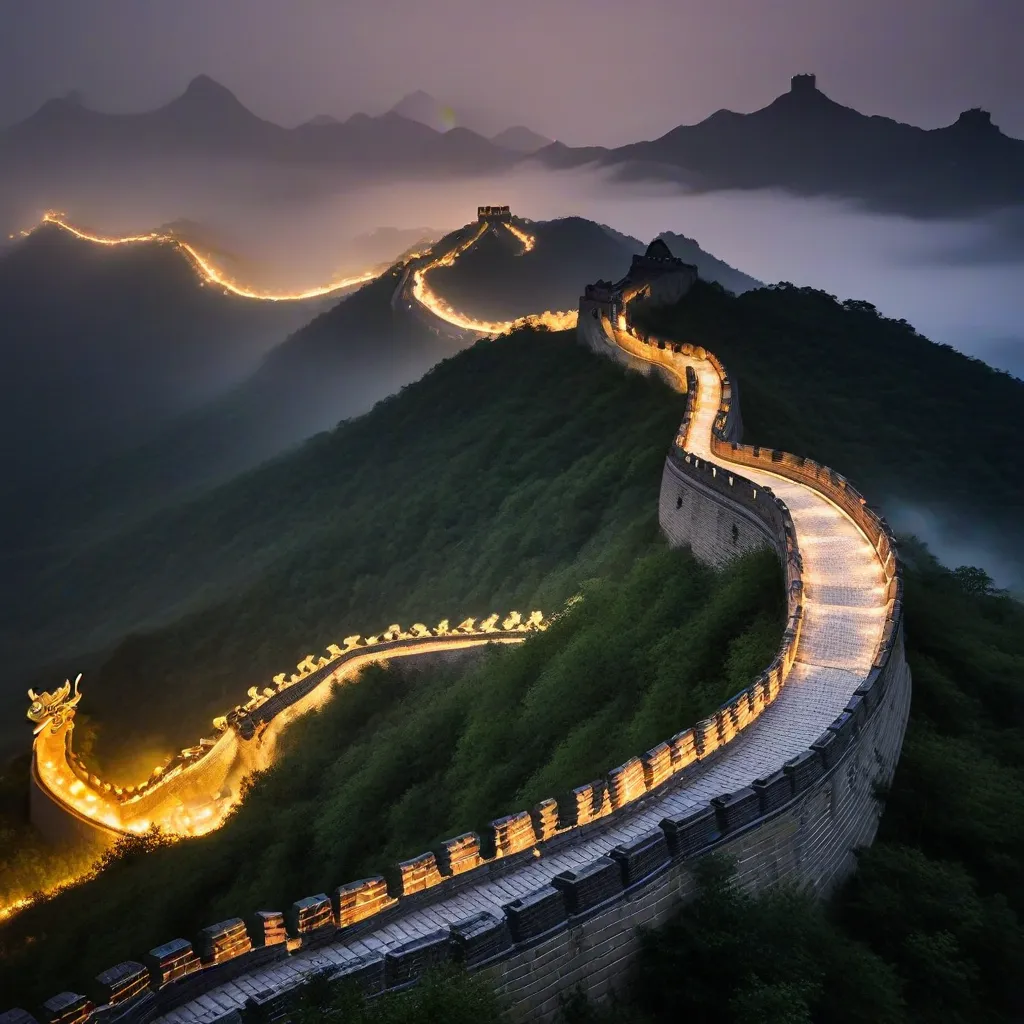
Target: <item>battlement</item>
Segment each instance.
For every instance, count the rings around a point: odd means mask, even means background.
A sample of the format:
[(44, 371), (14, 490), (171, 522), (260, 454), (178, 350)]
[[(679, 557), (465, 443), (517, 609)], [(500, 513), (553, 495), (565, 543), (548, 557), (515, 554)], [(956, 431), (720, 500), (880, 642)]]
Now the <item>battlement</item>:
[(499, 223), (511, 223), (512, 217), (509, 206), (479, 206), (477, 215), (478, 219), (478, 223), (484, 224)]
[[(63, 992), (42, 1006), (40, 1022), (124, 1019), (209, 1024), (227, 1019), (257, 1024), (287, 1019), (303, 985), (314, 979), (354, 982), (368, 994), (406, 987), (432, 966), (452, 960), (487, 970), (514, 1020), (552, 1020), (562, 991), (578, 982), (599, 996), (619, 982), (636, 948), (636, 929), (659, 925), (694, 892), (693, 861), (716, 851), (736, 861), (738, 885), (754, 889), (778, 880), (824, 895), (855, 868), (854, 850), (872, 842), (880, 815), (876, 789), (891, 782), (909, 712), (911, 681), (903, 650), (903, 583), (893, 533), (845, 477), (809, 459), (740, 443), (739, 393), (720, 359), (699, 345), (655, 337), (632, 323), (630, 300), (671, 296), (695, 281), (696, 269), (674, 258), (662, 241), (635, 259), (626, 279), (586, 286), (577, 328), (582, 342), (633, 367), (659, 370), (687, 399), (685, 415), (665, 459), (658, 520), (671, 545), (689, 544), (700, 561), (722, 566), (741, 551), (768, 545), (780, 558), (785, 582), (786, 624), (775, 658), (759, 676), (712, 714), (573, 790), (493, 821), (480, 833), (463, 833), (401, 863), (387, 876), (365, 878), (296, 900), (290, 907), (222, 921), (202, 930), (194, 943), (180, 937), (99, 975), (91, 995)], [(450, 644), (467, 645), (506, 632), (512, 641), (543, 619), (510, 617), (429, 630), (420, 623), (327, 651), (331, 661), (308, 656), (290, 681), (282, 677), (223, 722), (223, 736), (244, 739), (268, 715), (279, 722), (282, 691), (302, 698), (345, 659), (369, 659), (391, 644)], [(823, 564), (815, 561), (816, 534), (799, 515), (809, 500), (845, 531), (849, 565), (838, 565), (845, 585), (873, 598), (857, 606), (853, 630), (840, 640), (839, 604), (813, 607)], [(34, 695), (30, 714), (43, 735), (62, 736), (79, 697), (70, 684), (53, 694)], [(846, 644), (858, 648), (857, 661), (838, 672)], [(732, 743), (750, 728), (761, 731), (753, 743)], [(31, 1024), (29, 1014), (12, 1010), (11, 1022)], [(798, 487), (800, 504), (779, 496)], [(843, 553), (834, 545), (827, 558), (834, 563)]]
[(247, 700), (213, 722), (216, 735), (184, 750), (137, 785), (119, 786), (106, 782), (90, 771), (73, 749), (74, 716), (82, 694), (68, 682), (51, 694), (33, 692), (28, 717), (39, 725), (33, 745), (32, 780), (32, 821), (47, 837), (58, 842), (73, 837), (108, 838), (123, 834), (141, 834), (154, 824), (173, 835), (200, 835), (217, 828), (240, 798), (242, 778), (269, 765), (275, 759), (277, 738), (294, 718), (328, 700), (335, 683), (370, 663), (381, 660), (438, 654), (453, 655), (490, 643), (520, 643), (530, 633), (548, 627), (541, 611), (525, 617), (515, 611), (504, 617), (494, 614), (482, 620), (468, 619), (456, 625), (446, 619), (433, 628), (416, 622), (407, 630), (395, 623), (374, 636), (346, 636), (341, 645), (331, 644), (324, 655), (307, 655), (291, 674), (279, 673), (267, 688), (250, 687)]
[(586, 286), (580, 300), (580, 315), (603, 316), (614, 324), (627, 304), (635, 300), (646, 300), (659, 305), (671, 304), (687, 293), (698, 277), (698, 268), (675, 256), (663, 239), (655, 238), (644, 253), (633, 255), (628, 273), (617, 282), (600, 280)]

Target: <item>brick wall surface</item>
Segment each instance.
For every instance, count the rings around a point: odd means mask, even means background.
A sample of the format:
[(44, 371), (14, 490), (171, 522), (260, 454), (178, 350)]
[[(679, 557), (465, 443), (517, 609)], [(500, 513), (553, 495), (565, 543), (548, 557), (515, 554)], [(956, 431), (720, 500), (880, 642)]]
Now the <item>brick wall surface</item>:
[[(739, 396), (720, 363), (701, 348), (627, 335), (619, 345), (610, 325), (587, 314), (576, 328), (582, 343), (633, 368), (659, 372), (694, 399), (693, 366), (682, 373), (675, 353), (698, 363), (717, 405), (689, 411), (665, 466), (659, 503), (661, 526), (672, 545), (690, 545), (699, 559), (719, 566), (738, 553), (766, 545), (777, 551), (786, 572), (789, 616), (779, 655), (757, 681), (715, 713), (570, 795), (495, 821), (483, 836), (459, 836), (400, 866), (394, 879), (366, 879), (292, 904), (287, 939), (282, 914), (267, 911), (242, 934), (239, 921), (223, 922), (210, 933), (229, 937), (201, 963), (187, 940), (174, 939), (144, 956), (156, 995), (136, 995), (124, 1013), (187, 1024), (288, 1019), (296, 994), (312, 977), (356, 978), (369, 993), (413, 983), (424, 968), (454, 958), (486, 972), (507, 1003), (511, 1020), (552, 1020), (561, 996), (577, 986), (595, 999), (623, 985), (639, 946), (638, 929), (662, 924), (692, 897), (694, 861), (714, 851), (735, 862), (738, 884), (753, 890), (782, 882), (825, 895), (855, 867), (855, 851), (873, 841), (881, 809), (876, 794), (893, 776), (909, 712), (911, 683), (902, 645), (902, 583), (890, 530), (839, 474), (798, 457), (739, 446)], [(788, 505), (772, 493), (780, 479), (809, 484), (852, 518), (839, 530), (882, 585), (841, 580), (840, 592), (884, 595), (868, 608), (882, 632), (877, 645), (843, 669), (829, 660), (850, 655), (853, 633), (834, 629), (813, 604), (802, 608), (801, 558)], [(710, 448), (716, 457), (754, 468), (750, 480), (683, 449), (690, 415), (714, 418)], [(54, 998), (80, 1015), (92, 1011), (88, 997), (66, 992)], [(778, 485), (792, 500), (799, 497), (791, 482)]]
[[(815, 787), (772, 816), (755, 822), (743, 834), (709, 848), (734, 860), (739, 884), (753, 891), (779, 882), (797, 885), (825, 895), (854, 868), (854, 850), (872, 843), (882, 808), (875, 795), (875, 785), (889, 782), (897, 762), (910, 706), (910, 678), (901, 643), (891, 659), (886, 697), (842, 758)], [(658, 927), (679, 911), (695, 892), (693, 859), (674, 861), (670, 869), (638, 892), (527, 951), (517, 953), (487, 969), (515, 1021), (550, 1021), (556, 1017), (561, 996), (576, 987), (595, 1000), (623, 987), (639, 948), (638, 929)]]

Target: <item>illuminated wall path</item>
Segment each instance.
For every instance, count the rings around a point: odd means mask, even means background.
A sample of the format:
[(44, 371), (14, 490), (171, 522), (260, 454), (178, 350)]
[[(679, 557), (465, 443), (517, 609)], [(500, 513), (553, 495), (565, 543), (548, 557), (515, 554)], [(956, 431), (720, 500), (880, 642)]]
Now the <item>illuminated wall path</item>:
[[(597, 998), (619, 983), (638, 947), (637, 927), (661, 924), (693, 893), (692, 860), (712, 850), (734, 858), (739, 883), (752, 888), (784, 879), (824, 894), (854, 867), (853, 850), (872, 841), (880, 812), (875, 788), (892, 780), (909, 711), (910, 677), (903, 654), (901, 577), (890, 530), (842, 477), (805, 459), (739, 444), (737, 393), (720, 361), (700, 347), (644, 337), (621, 320), (615, 325), (581, 307), (577, 333), (583, 343), (633, 367), (655, 368), (688, 397), (687, 414), (665, 463), (658, 518), (671, 544), (690, 543), (701, 560), (723, 565), (734, 552), (767, 543), (784, 563), (788, 620), (777, 657), (760, 677), (715, 713), (569, 795), (494, 822), (484, 837), (466, 833), (398, 866), (395, 879), (367, 878), (296, 902), (289, 910), (227, 921), (203, 930), (195, 945), (181, 938), (149, 952), (145, 962), (117, 965), (98, 998), (123, 1006), (125, 1021), (158, 1019), (180, 1024), (236, 1019), (258, 1022), (281, 1019), (304, 982), (317, 975), (351, 979), (370, 993), (403, 986), (432, 965), (454, 957), (488, 974), (509, 1004), (512, 1019), (551, 1020), (560, 994), (577, 983)], [(47, 1010), (48, 1018), (71, 1024), (92, 1011), (85, 995), (64, 992)], [(471, 321), (442, 313), (441, 322), (459, 329)], [(429, 290), (421, 283), (418, 299), (435, 314)]]
[[(296, 291), (280, 292), (253, 288), (229, 278), (210, 258), (186, 241), (172, 234), (153, 232), (138, 235), (110, 236), (88, 231), (69, 222), (64, 215), (56, 211), (46, 211), (39, 225), (52, 224), (82, 240), (107, 247), (151, 243), (169, 245), (181, 253), (192, 265), (202, 280), (221, 287), (227, 292), (243, 298), (273, 302), (300, 301), (339, 294), (379, 277), (385, 268), (378, 268), (335, 279), (320, 285)], [(20, 232), (23, 238), (31, 234), (33, 230)]]
[[(219, 827), (240, 796), (242, 778), (273, 763), (278, 736), (296, 716), (326, 700), (335, 684), (353, 678), (369, 661), (470, 649), (489, 642), (513, 643), (522, 639), (528, 629), (542, 628), (543, 619), (536, 613), (503, 636), (493, 615), (474, 630), (474, 619), (450, 631), (446, 621), (435, 631), (414, 625), (415, 638), (394, 625), (380, 637), (348, 637), (344, 649), (334, 645), (324, 656), (308, 655), (293, 674), (276, 676), (271, 687), (250, 689), (248, 702), (215, 722), (216, 734), (180, 752), (169, 763), (156, 766), (148, 778), (127, 786), (106, 782), (77, 757), (73, 748), (73, 712), (79, 700), (78, 685), (35, 696), (28, 716), (38, 724), (33, 750), (31, 819), (43, 833), (57, 840), (109, 841), (120, 834), (143, 833), (154, 825), (175, 836), (198, 836)], [(191, 263), (202, 279), (240, 297), (261, 301), (295, 301), (336, 293), (377, 277), (377, 270), (291, 293), (259, 291), (232, 280), (191, 245), (172, 235), (155, 232), (114, 237), (87, 230), (50, 210), (40, 223), (52, 224), (82, 240), (107, 247), (162, 243), (173, 247)], [(438, 256), (413, 254), (406, 263), (417, 293), (414, 300), (460, 330), (495, 335), (522, 323), (541, 323), (558, 328), (575, 324), (576, 312), (522, 318), (514, 324), (477, 322), (451, 311), (428, 287), (426, 275), (438, 266), (449, 266), (482, 237), (489, 225), (481, 223), (462, 243)], [(535, 239), (514, 225), (504, 225), (529, 252)], [(241, 736), (238, 730), (240, 716), (259, 722), (255, 736)], [(27, 896), (0, 907), (0, 919), (29, 904)], [(277, 708), (268, 721), (267, 707)]]
[[(183, 751), (135, 785), (116, 785), (102, 779), (76, 756), (73, 749), (73, 718), (79, 698), (78, 681), (53, 693), (33, 694), (29, 717), (37, 723), (32, 766), (32, 821), (53, 839), (104, 837), (146, 832), (153, 825), (174, 836), (199, 836), (219, 827), (240, 796), (242, 778), (273, 763), (279, 735), (296, 717), (328, 699), (334, 685), (357, 675), (360, 669), (373, 661), (471, 649), (490, 642), (519, 643), (529, 631), (545, 627), (542, 615), (536, 611), (525, 621), (515, 612), (499, 624), (498, 615), (450, 628), (447, 620), (434, 630), (417, 623), (408, 633), (395, 624), (377, 637), (348, 637), (343, 648), (333, 644), (325, 655), (308, 655), (292, 675), (280, 674), (269, 687), (250, 689), (248, 702), (215, 721), (216, 734)], [(173, 244), (205, 278), (244, 298), (273, 301), (297, 300), (325, 294), (373, 278), (373, 272), (293, 294), (257, 292), (229, 280), (196, 250), (175, 237), (158, 233), (115, 237), (96, 234), (75, 226), (53, 212), (43, 218), (83, 240), (106, 246), (152, 243)], [(463, 317), (448, 308), (429, 287), (426, 276), (435, 267), (450, 266), (491, 228), (483, 222), (454, 248), (437, 256), (409, 258), (415, 300), (447, 323), (477, 333), (498, 334), (524, 322), (558, 326), (575, 323), (576, 312), (527, 317), (513, 323), (484, 323)], [(515, 226), (504, 225), (529, 252), (535, 239)]]

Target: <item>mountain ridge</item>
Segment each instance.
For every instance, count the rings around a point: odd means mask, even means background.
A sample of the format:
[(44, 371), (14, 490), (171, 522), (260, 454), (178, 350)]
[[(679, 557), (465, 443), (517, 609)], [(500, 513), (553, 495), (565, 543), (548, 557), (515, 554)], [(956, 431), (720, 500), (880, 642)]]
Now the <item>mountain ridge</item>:
[(376, 116), (358, 112), (344, 121), (322, 114), (289, 129), (253, 114), (230, 90), (205, 74), (192, 79), (181, 94), (153, 110), (113, 114), (90, 109), (76, 95), (45, 101), (33, 114), (0, 132), (0, 161), (13, 169), (52, 168), (68, 161), (190, 156), (248, 158), (280, 163), (324, 163), (366, 173), (414, 169), (418, 171), (475, 171), (513, 164), (520, 156), (463, 127), (444, 132), (392, 110)]
[(544, 165), (561, 169), (593, 163), (616, 170), (621, 178), (669, 179), (700, 190), (778, 188), (804, 195), (827, 195), (858, 200), (874, 207), (918, 215), (969, 213), (1024, 201), (1024, 141), (1005, 135), (993, 124), (989, 113), (976, 107), (963, 112), (953, 124), (928, 130), (880, 115), (866, 115), (833, 100), (817, 88), (815, 75), (796, 75), (789, 90), (757, 110), (744, 114), (722, 109), (695, 124), (678, 126), (658, 138), (609, 149), (598, 147), (567, 147), (557, 142), (534, 155)]
[(750, 114), (721, 109), (695, 124), (679, 125), (657, 138), (617, 147), (573, 146), (551, 141), (520, 124), (496, 132), (445, 107), (424, 91), (412, 93), (382, 115), (355, 114), (343, 122), (321, 114), (291, 129), (254, 115), (230, 90), (205, 75), (194, 77), (182, 94), (155, 110), (130, 114), (107, 114), (90, 109), (75, 95), (46, 101), (28, 118), (0, 132), (0, 164), (30, 170), (129, 156), (146, 158), (186, 155), (243, 157), (295, 164), (323, 164), (359, 175), (400, 174), (468, 174), (509, 169), (528, 162), (557, 170), (593, 164), (612, 171), (620, 181), (667, 180), (697, 190), (778, 188), (795, 194), (853, 199), (874, 208), (917, 216), (969, 214), (1024, 202), (1024, 141), (1002, 133), (986, 110), (970, 107), (949, 125), (929, 130), (880, 115), (868, 115), (834, 101), (819, 89), (814, 75), (794, 75), (789, 90)]

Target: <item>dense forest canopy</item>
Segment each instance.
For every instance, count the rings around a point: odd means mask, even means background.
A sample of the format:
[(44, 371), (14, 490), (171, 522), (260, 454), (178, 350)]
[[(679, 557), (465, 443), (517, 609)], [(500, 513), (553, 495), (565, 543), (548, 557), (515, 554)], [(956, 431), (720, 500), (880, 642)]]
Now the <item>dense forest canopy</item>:
[[(112, 590), (141, 586), (140, 557), (157, 580), (192, 581), (198, 565), (209, 579), (193, 613), (165, 628), (137, 635), (96, 659), (88, 700), (101, 725), (96, 757), (116, 766), (118, 733), (131, 723), (156, 746), (193, 732), (243, 693), (245, 679), (264, 678), (342, 635), (400, 621), (539, 606), (553, 612), (576, 594), (584, 597), (549, 633), (465, 668), (416, 675), (375, 670), (293, 731), (289, 756), (253, 786), (249, 800), (222, 831), (196, 844), (127, 843), (99, 879), (17, 916), (2, 929), (4, 991), (37, 998), (147, 946), (150, 927), (182, 932), (262, 900), (295, 898), (400, 857), (581, 780), (661, 738), (666, 719), (694, 717), (757, 674), (777, 641), (781, 610), (777, 567), (762, 555), (715, 574), (658, 540), (655, 508), (661, 464), (682, 412), (680, 399), (658, 381), (626, 373), (577, 346), (572, 336), (522, 331), (471, 348), (360, 418), (125, 536), (113, 556)], [(608, 1019), (669, 1020), (685, 990), (698, 1021), (997, 1021), (1020, 1009), (1015, 983), (1024, 967), (1024, 872), (1024, 610), (979, 568), (944, 569), (919, 542), (905, 538), (907, 650), (915, 686), (910, 726), (880, 835), (851, 882), (826, 909), (786, 892), (757, 901), (737, 894), (710, 868), (700, 901), (646, 945), (640, 989)], [(871, 498), (944, 499), (953, 511), (1005, 527), (1006, 550), (1020, 552), (1019, 525), (1005, 518), (1021, 497), (1010, 433), (1021, 417), (1020, 382), (936, 345), (861, 304), (786, 285), (734, 297), (703, 285), (650, 323), (664, 335), (707, 343), (738, 379), (747, 440), (815, 457), (849, 476)], [(482, 996), (462, 980), (440, 980), (431, 991), (452, 1002), (451, 1019)], [(13, 801), (7, 801), (11, 847), (23, 842)], [(592, 650), (611, 668), (607, 681), (587, 671)], [(667, 659), (666, 648), (684, 641), (687, 657)], [(519, 724), (502, 713), (511, 704), (528, 712)], [(270, 832), (266, 819), (284, 814), (288, 827)], [(112, 936), (83, 955), (84, 937)], [(604, 1013), (576, 1003), (568, 1016)], [(31, 872), (22, 856), (9, 867)]]
[(901, 529), (900, 510), (909, 505), (936, 519), (935, 543), (957, 554), (964, 549), (984, 552), (990, 573), (1002, 584), (1024, 592), (1024, 483), (1020, 470), (1020, 440), (1024, 435), (1024, 381), (919, 335), (906, 321), (883, 318), (869, 302), (839, 299), (823, 292), (784, 283), (734, 296), (702, 281), (677, 305), (644, 313), (644, 323), (657, 334), (704, 344), (718, 355), (739, 382), (745, 441), (808, 456), (843, 473)]

